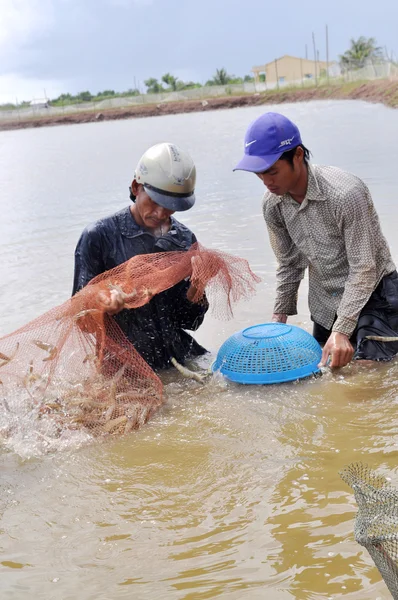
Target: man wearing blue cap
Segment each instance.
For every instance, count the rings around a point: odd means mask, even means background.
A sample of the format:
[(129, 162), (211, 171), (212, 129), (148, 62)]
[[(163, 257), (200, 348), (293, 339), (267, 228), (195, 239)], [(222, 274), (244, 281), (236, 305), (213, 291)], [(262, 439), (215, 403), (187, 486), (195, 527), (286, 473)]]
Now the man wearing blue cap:
[(243, 157), (234, 170), (242, 170), (255, 173), (268, 189), (263, 199), (263, 211), (272, 247), (278, 262), (276, 299), (272, 321), (286, 322), (288, 315), (297, 314), (297, 290), (307, 267), (309, 272), (309, 308), (314, 325), (313, 334), (324, 347), (320, 365), (324, 367), (331, 356), (330, 367), (342, 367), (353, 359), (387, 361), (398, 353), (398, 342), (385, 342), (367, 337), (395, 337), (398, 331), (398, 276), (367, 186), (358, 177), (334, 167), (309, 164), (309, 150), (303, 145), (298, 127), (281, 114), (270, 112), (264, 114), (250, 124), (245, 137)]

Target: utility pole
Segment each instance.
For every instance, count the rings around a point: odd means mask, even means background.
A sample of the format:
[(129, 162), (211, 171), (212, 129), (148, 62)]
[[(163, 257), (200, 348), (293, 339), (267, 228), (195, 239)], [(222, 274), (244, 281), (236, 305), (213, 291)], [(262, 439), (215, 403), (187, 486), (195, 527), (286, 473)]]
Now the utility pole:
[(315, 84), (317, 87), (317, 71), (316, 56), (316, 52), (315, 37), (314, 32), (312, 32), (313, 48), (314, 56), (314, 60), (315, 78)]
[(329, 50), (328, 31), (328, 25), (326, 25), (326, 62), (327, 78), (327, 82), (329, 86)]
[(277, 59), (275, 59), (275, 63), (276, 77), (277, 85), (277, 89), (279, 89), (279, 81), (278, 72), (277, 63)]

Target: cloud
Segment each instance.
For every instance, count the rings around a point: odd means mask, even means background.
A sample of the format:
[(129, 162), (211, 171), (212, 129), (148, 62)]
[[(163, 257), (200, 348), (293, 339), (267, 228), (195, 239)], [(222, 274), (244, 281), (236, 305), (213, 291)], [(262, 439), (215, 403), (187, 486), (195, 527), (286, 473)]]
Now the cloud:
[(43, 98), (45, 95), (49, 98), (55, 98), (68, 89), (67, 85), (59, 81), (44, 79), (26, 79), (16, 75), (0, 75), (0, 104), (13, 103), (25, 101), (29, 101), (35, 98)]
[[(238, 0), (200, 0), (200, 11), (195, 0), (0, 0), (0, 94), (11, 91), (12, 96), (36, 97), (44, 85), (50, 97), (56, 97), (57, 91), (75, 93), (88, 89), (93, 93), (105, 89), (126, 90), (151, 77), (159, 78), (167, 71), (183, 80), (204, 82), (212, 76), (217, 68), (223, 67), (235, 75), (243, 75), (249, 72), (252, 65), (270, 61), (278, 55), (287, 54), (302, 55), (306, 43), (311, 45), (311, 31), (315, 31), (320, 45), (324, 34), (324, 18), (317, 0), (303, 0), (290, 11), (284, 22), (284, 36), (278, 28), (268, 26), (265, 39), (254, 20), (257, 14), (259, 24), (264, 18), (265, 27), (279, 18), (278, 5), (268, 10), (263, 0), (250, 0), (247, 10), (242, 11), (242, 3)], [(358, 19), (341, 21), (340, 14), (347, 0), (335, 0), (334, 11), (330, 13), (329, 26), (331, 58), (345, 51), (349, 38), (360, 34), (375, 36), (379, 43), (391, 49), (396, 48), (396, 32), (393, 18), (377, 22), (365, 11), (360, 11), (360, 0), (353, 0)], [(394, 17), (398, 10), (398, 0), (384, 0), (390, 5), (389, 14)], [(315, 18), (308, 25), (303, 16), (303, 7)]]
[(22, 45), (43, 34), (43, 32), (50, 28), (54, 21), (54, 13), (52, 0), (2, 0), (0, 14), (0, 50), (2, 53), (6, 50), (15, 50), (18, 46)]

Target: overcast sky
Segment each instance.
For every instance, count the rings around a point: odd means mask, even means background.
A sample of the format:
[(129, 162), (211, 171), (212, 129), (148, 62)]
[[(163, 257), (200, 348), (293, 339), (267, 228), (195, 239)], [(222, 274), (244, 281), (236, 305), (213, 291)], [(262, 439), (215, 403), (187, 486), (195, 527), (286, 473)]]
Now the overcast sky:
[(45, 90), (48, 97), (53, 98), (64, 92), (76, 93), (85, 90), (95, 93), (104, 89), (125, 90), (135, 85), (144, 89), (143, 81), (150, 77), (160, 78), (167, 71), (182, 79), (203, 82), (212, 77), (217, 68), (223, 67), (236, 76), (248, 74), (253, 65), (263, 64), (285, 54), (305, 57), (306, 43), (309, 57), (313, 57), (312, 34), (314, 30), (321, 61), (326, 58), (325, 25), (329, 26), (329, 52), (332, 60), (348, 48), (351, 37), (375, 37), (379, 45), (398, 56), (398, 0), (381, 0), (367, 8), (364, 0), (335, 0), (328, 2), (319, 0), (143, 0), (0, 0), (0, 103), (42, 98)]

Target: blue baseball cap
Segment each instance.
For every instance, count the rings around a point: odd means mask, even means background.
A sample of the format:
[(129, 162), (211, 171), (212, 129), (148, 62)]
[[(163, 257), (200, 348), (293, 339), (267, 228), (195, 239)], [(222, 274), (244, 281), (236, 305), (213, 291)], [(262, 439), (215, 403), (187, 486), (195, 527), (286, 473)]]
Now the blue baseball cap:
[(302, 143), (300, 133), (296, 125), (287, 118), (279, 113), (267, 112), (259, 117), (250, 124), (246, 132), (244, 143), (244, 156), (233, 170), (242, 170), (256, 173), (260, 173), (267, 170), (281, 157), (283, 153), (296, 147)]

